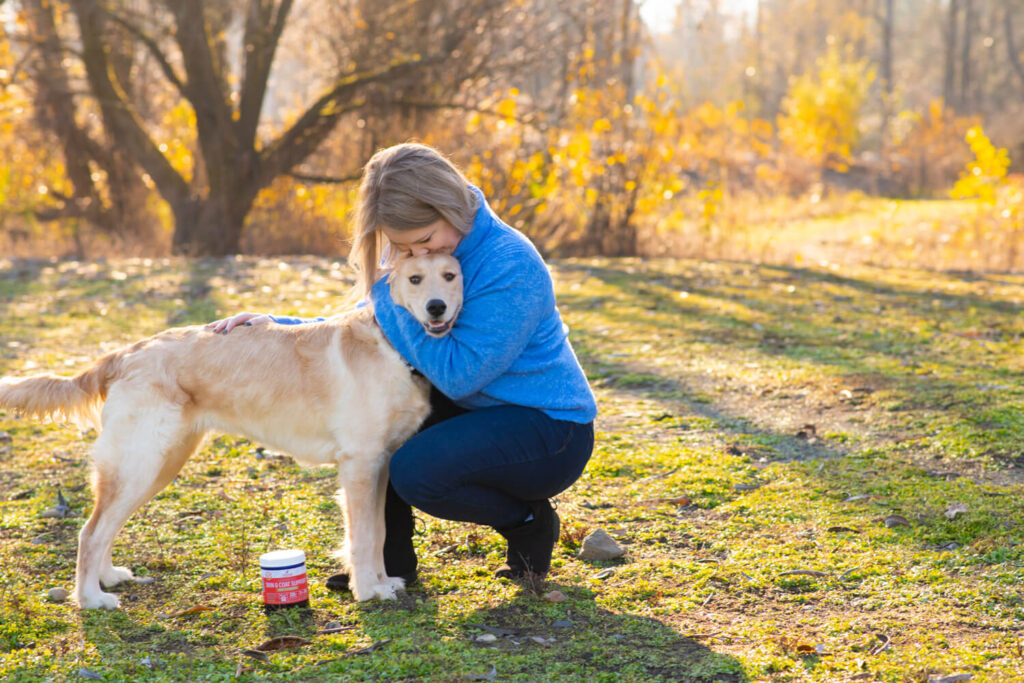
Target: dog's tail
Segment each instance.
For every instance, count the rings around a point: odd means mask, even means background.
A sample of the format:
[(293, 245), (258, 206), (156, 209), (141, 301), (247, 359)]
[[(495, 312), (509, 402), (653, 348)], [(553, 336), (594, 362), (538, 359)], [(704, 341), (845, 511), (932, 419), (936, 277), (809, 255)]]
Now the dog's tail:
[(110, 384), (119, 369), (122, 351), (115, 351), (102, 357), (90, 368), (73, 377), (63, 377), (48, 373), (22, 378), (0, 378), (0, 408), (13, 410), (19, 413), (41, 418), (49, 418), (73, 422), (83, 427), (100, 425), (100, 410)]

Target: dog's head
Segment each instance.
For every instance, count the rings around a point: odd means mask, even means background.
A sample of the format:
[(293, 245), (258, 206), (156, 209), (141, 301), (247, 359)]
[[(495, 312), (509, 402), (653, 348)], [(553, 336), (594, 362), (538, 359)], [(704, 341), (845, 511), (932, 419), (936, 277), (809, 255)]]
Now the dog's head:
[(463, 294), (462, 274), (459, 262), (450, 255), (438, 253), (400, 259), (396, 264), (390, 276), (391, 292), (394, 301), (408, 310), (419, 320), (428, 334), (440, 338), (450, 330), (462, 306)]

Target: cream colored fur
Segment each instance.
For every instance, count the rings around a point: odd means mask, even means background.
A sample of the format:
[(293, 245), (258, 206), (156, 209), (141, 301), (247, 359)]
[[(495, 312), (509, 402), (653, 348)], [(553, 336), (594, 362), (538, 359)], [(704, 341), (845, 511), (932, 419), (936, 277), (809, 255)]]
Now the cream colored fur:
[[(342, 555), (356, 600), (393, 599), (403, 579), (387, 576), (383, 564), (384, 521), (383, 514), (389, 455), (416, 431), (429, 412), (429, 384), (414, 374), (387, 342), (368, 307), (347, 312), (323, 322), (291, 326), (273, 324), (238, 328), (224, 336), (197, 326), (169, 330), (101, 357), (93, 366), (71, 379), (49, 374), (20, 379), (0, 378), (0, 407), (35, 416), (71, 419), (101, 427), (93, 455), (94, 510), (80, 532), (74, 596), (82, 608), (118, 608), (119, 599), (101, 589), (132, 578), (131, 570), (111, 564), (113, 539), (129, 516), (171, 482), (208, 432), (216, 430), (240, 434), (290, 454), (303, 465), (337, 465), (346, 532)], [(461, 305), (461, 276), (457, 261), (448, 255), (428, 255), (399, 262), (392, 277), (392, 296), (426, 326), (432, 317), (424, 308), (435, 298), (447, 303), (446, 321), (456, 315)]]

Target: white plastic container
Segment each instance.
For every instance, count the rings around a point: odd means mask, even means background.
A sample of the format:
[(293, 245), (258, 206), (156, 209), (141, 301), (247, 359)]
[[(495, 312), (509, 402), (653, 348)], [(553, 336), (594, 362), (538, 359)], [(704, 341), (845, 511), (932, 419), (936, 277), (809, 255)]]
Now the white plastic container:
[(259, 559), (263, 588), (263, 600), (267, 610), (274, 610), (285, 607), (309, 607), (309, 595), (304, 551), (295, 549), (273, 551), (263, 554)]

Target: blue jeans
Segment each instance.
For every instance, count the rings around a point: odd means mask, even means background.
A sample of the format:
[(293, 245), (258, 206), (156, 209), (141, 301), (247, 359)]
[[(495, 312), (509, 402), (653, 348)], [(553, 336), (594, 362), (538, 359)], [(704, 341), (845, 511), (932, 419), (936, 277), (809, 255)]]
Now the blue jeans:
[(390, 481), (386, 511), (390, 535), (392, 518), (404, 518), (401, 501), (439, 518), (507, 528), (522, 524), (530, 512), (527, 502), (549, 498), (565, 490), (580, 477), (592, 453), (594, 441), (593, 425), (556, 420), (535, 409), (509, 405), (464, 411), (434, 389), (431, 400), (434, 410), (422, 429), (395, 452), (390, 462)]

